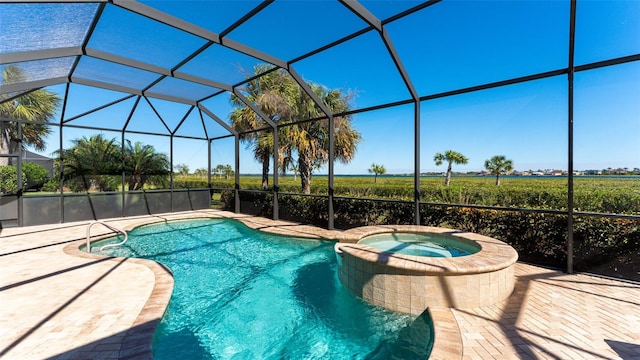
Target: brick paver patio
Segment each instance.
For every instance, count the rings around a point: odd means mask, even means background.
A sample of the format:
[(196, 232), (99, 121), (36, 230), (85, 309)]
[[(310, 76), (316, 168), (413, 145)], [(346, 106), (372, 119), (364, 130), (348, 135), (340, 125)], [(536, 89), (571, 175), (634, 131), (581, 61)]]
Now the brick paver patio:
[[(0, 359), (94, 359), (149, 358), (150, 334), (161, 316), (170, 295), (172, 280), (167, 269), (144, 260), (130, 259), (102, 259), (96, 256), (79, 254), (77, 243), (85, 238), (87, 222), (22, 228), (1, 229), (0, 239)], [(438, 318), (447, 323), (436, 324), (436, 335), (439, 324), (451, 339), (459, 332), (462, 343), (461, 350), (455, 339), (446, 343), (433, 357), (447, 359), (548, 359), (640, 359), (640, 285), (584, 275), (570, 275), (518, 262), (516, 266), (517, 285), (514, 294), (507, 300), (497, 305), (469, 310), (451, 310), (452, 316), (446, 316), (448, 309), (438, 309)], [(251, 227), (289, 234), (335, 238), (338, 233), (317, 228), (212, 210), (185, 213), (111, 220), (112, 225), (127, 227), (152, 220), (202, 216), (238, 217)], [(96, 225), (94, 234), (107, 231)]]

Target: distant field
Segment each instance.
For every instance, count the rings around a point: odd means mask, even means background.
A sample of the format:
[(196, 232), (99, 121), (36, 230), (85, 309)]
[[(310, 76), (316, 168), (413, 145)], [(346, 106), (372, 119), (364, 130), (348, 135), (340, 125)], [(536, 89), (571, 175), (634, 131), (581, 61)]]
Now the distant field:
[[(422, 177), (420, 181), (421, 201), (450, 203), (564, 210), (567, 204), (567, 177), (502, 177), (500, 186), (495, 186), (495, 177), (468, 176), (470, 177), (453, 177), (449, 186), (444, 186), (444, 179), (440, 177)], [(575, 210), (581, 211), (632, 214), (640, 214), (640, 176), (610, 177), (587, 177), (575, 176), (574, 181), (574, 198)], [(413, 200), (413, 177), (379, 177), (375, 184), (374, 178), (369, 176), (357, 177), (352, 176), (344, 177), (337, 176), (334, 180), (335, 196), (409, 200)], [(301, 192), (299, 177), (295, 182), (292, 176), (279, 177), (279, 191), (297, 193)], [(240, 189), (260, 189), (261, 181), (260, 176), (240, 176)], [(311, 194), (327, 194), (327, 178), (323, 176), (312, 178)], [(212, 179), (212, 187), (227, 188), (234, 188), (233, 179)], [(274, 185), (271, 178), (269, 185)]]

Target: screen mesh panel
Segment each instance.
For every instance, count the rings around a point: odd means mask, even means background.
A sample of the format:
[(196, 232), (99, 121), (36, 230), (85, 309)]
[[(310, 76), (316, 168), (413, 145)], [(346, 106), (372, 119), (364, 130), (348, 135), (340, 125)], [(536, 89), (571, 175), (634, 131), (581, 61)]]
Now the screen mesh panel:
[(28, 4), (17, 4), (1, 4), (0, 9), (0, 27), (2, 31), (2, 41), (0, 41), (0, 53), (11, 53), (36, 50), (81, 46), (98, 8), (98, 4), (48, 4), (44, 3)]

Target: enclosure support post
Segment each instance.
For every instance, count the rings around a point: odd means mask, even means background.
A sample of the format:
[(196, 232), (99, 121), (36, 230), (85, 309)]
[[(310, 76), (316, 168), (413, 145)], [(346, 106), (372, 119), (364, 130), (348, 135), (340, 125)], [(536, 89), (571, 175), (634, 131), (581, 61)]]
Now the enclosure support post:
[(574, 56), (575, 32), (576, 0), (571, 0), (570, 19), (569, 50), (568, 73), (568, 178), (567, 217), (567, 273), (571, 274), (574, 272), (573, 267), (574, 257), (573, 250), (573, 243), (574, 223), (573, 225), (574, 208), (573, 189), (574, 191), (573, 174), (573, 107), (574, 103), (573, 99), (574, 89)]
[(389, 54), (395, 65), (396, 69), (403, 80), (407, 89), (410, 93), (415, 105), (414, 124), (414, 225), (420, 225), (420, 210), (419, 206), (420, 196), (420, 105), (420, 99), (417, 91), (414, 86), (408, 73), (405, 68), (397, 51), (382, 21), (379, 19), (365, 7), (355, 1), (340, 0), (341, 3), (363, 20), (375, 28), (378, 32)]
[(208, 139), (210, 140), (207, 140), (208, 147), (208, 151), (207, 155), (208, 157), (207, 174), (207, 178), (208, 186), (210, 189), (212, 185), (211, 182), (211, 174), (212, 154), (211, 152), (212, 140)]
[[(133, 106), (130, 111), (128, 115), (125, 123), (121, 131), (122, 147), (122, 184), (122, 216), (125, 217), (126, 215), (126, 210), (128, 207), (126, 202), (127, 196), (125, 191), (126, 175), (126, 161), (125, 163), (126, 147), (125, 143), (126, 141), (126, 130), (137, 107), (142, 96), (138, 96), (135, 101)], [(134, 189), (129, 189), (127, 190), (131, 191)], [(148, 203), (147, 205), (147, 211), (148, 209)], [(146, 204), (146, 198), (145, 201)]]
[(174, 210), (173, 198), (174, 186), (174, 153), (173, 149), (174, 141), (174, 136), (172, 133), (170, 136), (170, 163), (171, 167), (170, 176), (170, 200), (171, 204), (170, 211), (173, 212)]
[(278, 169), (279, 165), (279, 154), (278, 147), (279, 143), (278, 134), (278, 128), (277, 124), (273, 129), (274, 135), (273, 134), (274, 144), (274, 150), (273, 159), (274, 163), (273, 170), (274, 171), (273, 176), (273, 220), (279, 220), (279, 207), (278, 203), (279, 183)]
[(240, 160), (239, 156), (240, 148), (240, 136), (236, 132), (235, 137), (235, 176), (234, 197), (235, 201), (234, 202), (234, 213), (240, 213), (240, 198), (239, 194), (240, 186), (239, 182), (240, 180)]
[(23, 137), (22, 126), (22, 122), (17, 122), (18, 136), (19, 145), (17, 150), (18, 156), (16, 167), (17, 181), (17, 218), (18, 226), (23, 226), (23, 200), (24, 184), (22, 176), (22, 160), (23, 154), (22, 143)]
[(329, 117), (329, 149), (328, 172), (328, 224), (327, 226), (329, 230), (334, 230), (334, 179), (335, 143), (335, 129), (334, 118), (332, 114), (327, 117)]
[[(278, 163), (278, 143), (277, 134), (278, 128), (277, 124), (258, 107), (252, 102), (247, 99), (241, 92), (234, 88), (233, 93), (246, 105), (250, 108), (264, 121), (271, 126), (272, 130), (274, 133), (274, 143), (273, 147), (274, 151), (273, 155), (274, 169), (274, 192), (278, 191), (277, 190), (278, 176), (277, 177)], [(273, 203), (274, 219), (277, 219), (277, 197), (274, 196)], [(238, 157), (239, 152), (239, 149), (235, 150)]]
[(415, 114), (414, 112), (414, 225), (420, 225), (420, 156), (420, 101), (416, 99), (414, 107)]
[[(60, 117), (59, 128), (59, 165), (58, 163), (59, 183), (60, 196), (59, 200), (59, 215), (60, 223), (64, 223), (64, 171), (63, 150), (63, 120), (65, 119), (67, 102), (70, 86), (68, 82), (65, 87), (65, 91), (62, 109)], [(54, 173), (55, 176), (55, 170)]]
[[(59, 165), (58, 163), (59, 171), (59, 181), (60, 199), (59, 208), (60, 214), (59, 213), (60, 223), (64, 223), (64, 174), (63, 143), (63, 130), (64, 128), (62, 124), (62, 119), (59, 125)], [(65, 104), (67, 95), (65, 93)], [(68, 84), (67, 86), (67, 92), (68, 94)]]
[(121, 182), (121, 197), (122, 203), (121, 212), (121, 216), (124, 217), (126, 216), (126, 209), (127, 205), (126, 203), (125, 186), (126, 180), (125, 157), (126, 153), (125, 148), (126, 150), (125, 143), (125, 132), (123, 129), (121, 132), (121, 153), (122, 157), (121, 161), (122, 169), (121, 173), (122, 177)]
[(211, 166), (212, 162), (212, 154), (211, 149), (213, 140), (209, 139), (207, 140), (208, 148), (208, 165), (207, 170), (208, 168), (207, 178), (209, 193), (209, 206), (211, 206), (211, 202), (213, 195), (212, 185), (211, 180), (211, 174), (212, 170)]

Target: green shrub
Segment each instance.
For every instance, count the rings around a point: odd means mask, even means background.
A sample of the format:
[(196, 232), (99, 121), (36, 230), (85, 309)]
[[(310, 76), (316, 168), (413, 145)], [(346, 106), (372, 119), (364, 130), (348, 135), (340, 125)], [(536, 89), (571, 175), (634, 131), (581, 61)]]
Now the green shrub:
[(178, 176), (174, 178), (174, 188), (179, 189), (187, 189), (185, 188), (193, 189), (208, 188), (208, 182), (206, 178), (198, 177), (190, 177)]
[(48, 192), (54, 192), (59, 191), (59, 179), (55, 177), (44, 183), (44, 184), (42, 188), (43, 191)]
[(64, 184), (67, 187), (73, 192), (81, 192), (88, 191), (92, 189), (97, 189), (100, 191), (114, 191), (120, 187), (122, 183), (122, 177), (114, 175), (84, 175), (81, 176), (66, 178)]
[[(640, 221), (636, 220), (586, 217), (577, 219), (574, 223), (574, 242), (575, 268), (580, 271), (586, 271), (612, 263), (622, 267), (629, 267), (628, 271), (634, 272), (640, 281), (640, 246)], [(624, 269), (618, 269), (614, 266), (609, 269), (614, 274)]]
[(44, 185), (50, 178), (49, 172), (42, 166), (38, 164), (34, 163), (26, 162), (28, 163), (23, 163), (22, 168), (25, 175), (24, 186), (25, 189), (32, 189), (38, 191), (40, 191)]
[[(16, 166), (12, 165), (5, 166), (0, 166), (0, 193), (16, 193), (18, 189), (17, 182), (17, 170)], [(25, 177), (23, 172), (23, 174), (23, 180)]]

